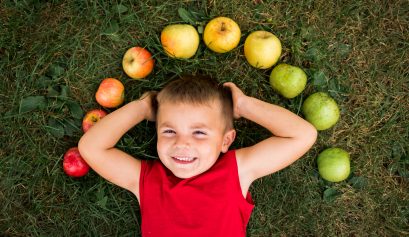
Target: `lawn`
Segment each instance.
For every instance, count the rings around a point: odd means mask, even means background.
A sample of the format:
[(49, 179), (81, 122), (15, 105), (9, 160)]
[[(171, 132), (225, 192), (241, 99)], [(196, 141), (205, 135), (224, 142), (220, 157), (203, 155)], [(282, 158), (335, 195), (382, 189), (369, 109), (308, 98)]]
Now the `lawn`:
[[(0, 236), (140, 236), (140, 215), (137, 199), (130, 193), (107, 182), (92, 171), (84, 178), (74, 179), (65, 175), (62, 168), (62, 159), (66, 150), (76, 145), (82, 134), (81, 121), (85, 112), (98, 106), (94, 98), (97, 87), (103, 78), (112, 77), (120, 79), (126, 87), (126, 102), (136, 99), (146, 90), (159, 90), (173, 75), (188, 74), (207, 74), (216, 77), (220, 82), (233, 81), (247, 94), (272, 103), (278, 104), (300, 115), (300, 107), (307, 96), (318, 91), (328, 92), (340, 105), (341, 119), (334, 127), (320, 132), (316, 143), (310, 151), (290, 167), (256, 181), (250, 189), (256, 205), (247, 229), (247, 236), (409, 236), (409, 2), (404, 0), (386, 1), (313, 1), (309, 0), (295, 1), (240, 0), (224, 1), (145, 1), (113, 0), (107, 1), (57, 0), (51, 1), (29, 0), (14, 1), (2, 0), (0, 4), (0, 116)], [(239, 46), (231, 52), (220, 54), (212, 53), (202, 41), (194, 58), (183, 60), (171, 59), (163, 51), (159, 38), (161, 30), (168, 24), (186, 22), (177, 12), (180, 7), (195, 15), (194, 27), (200, 27), (216, 16), (227, 16), (235, 20), (241, 28), (242, 36)], [(302, 94), (291, 100), (282, 97), (272, 90), (268, 79), (272, 69), (261, 70), (251, 67), (245, 60), (243, 46), (246, 35), (255, 30), (266, 30), (274, 33), (281, 41), (283, 49), (279, 63), (285, 63), (301, 67), (308, 74), (308, 84)], [(319, 177), (315, 158), (324, 148), (339, 147), (348, 151), (351, 157), (352, 174), (347, 180), (337, 183), (330, 183)], [(117, 146), (135, 156), (144, 159), (156, 157), (155, 145), (156, 137), (153, 123), (143, 122), (127, 133), (120, 141)], [(131, 80), (122, 70), (121, 61), (126, 49), (136, 45), (146, 48), (153, 53), (156, 63), (153, 73), (143, 80)], [(270, 135), (268, 131), (248, 121), (238, 119), (235, 123), (237, 137), (233, 147), (248, 146)]]

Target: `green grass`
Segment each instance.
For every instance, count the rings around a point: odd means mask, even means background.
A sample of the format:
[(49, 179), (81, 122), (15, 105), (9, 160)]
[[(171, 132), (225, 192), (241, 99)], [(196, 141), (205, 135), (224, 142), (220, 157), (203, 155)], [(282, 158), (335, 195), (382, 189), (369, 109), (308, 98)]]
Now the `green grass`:
[[(409, 50), (409, 3), (403, 0), (389, 1), (255, 1), (78, 1), (3, 0), (0, 4), (0, 118), (0, 236), (140, 236), (140, 215), (137, 200), (129, 193), (105, 181), (93, 172), (81, 179), (71, 179), (64, 174), (62, 168), (62, 156), (67, 149), (76, 145), (81, 135), (80, 124), (82, 113), (97, 106), (93, 96), (100, 81), (107, 77), (117, 77), (126, 84), (126, 101), (138, 98), (145, 90), (159, 90), (169, 79), (169, 75), (185, 73), (205, 73), (216, 77), (221, 81), (234, 81), (248, 94), (285, 107), (297, 113), (303, 100), (314, 91), (325, 91), (331, 94), (341, 107), (341, 120), (331, 129), (320, 132), (317, 143), (303, 158), (285, 170), (256, 181), (251, 188), (256, 205), (248, 227), (248, 236), (409, 236)], [(221, 55), (209, 51), (202, 42), (196, 56), (188, 60), (169, 59), (162, 51), (159, 40), (160, 30), (168, 24), (183, 22), (176, 11), (180, 7), (200, 13), (205, 21), (220, 15), (228, 16), (236, 20), (242, 30), (243, 36), (238, 48), (229, 53)], [(248, 66), (243, 54), (243, 43), (246, 36), (256, 28), (271, 31), (279, 37), (283, 45), (283, 53), (280, 61), (302, 67), (307, 72), (309, 79), (307, 89), (295, 99), (287, 100), (277, 95), (269, 86), (268, 77), (271, 70), (258, 70)], [(353, 175), (346, 181), (335, 184), (324, 181), (318, 175), (315, 158), (324, 148), (335, 146), (347, 150), (351, 154)], [(135, 45), (144, 46), (155, 54), (156, 65), (153, 73), (144, 81), (133, 81), (123, 73), (120, 62), (126, 49)], [(135, 156), (145, 158), (155, 157), (155, 132), (152, 123), (143, 123), (132, 129), (117, 145)], [(267, 131), (248, 121), (240, 120), (235, 123), (239, 135), (233, 146), (238, 147), (249, 145), (268, 135)], [(23, 100), (30, 96), (38, 96), (34, 108)]]

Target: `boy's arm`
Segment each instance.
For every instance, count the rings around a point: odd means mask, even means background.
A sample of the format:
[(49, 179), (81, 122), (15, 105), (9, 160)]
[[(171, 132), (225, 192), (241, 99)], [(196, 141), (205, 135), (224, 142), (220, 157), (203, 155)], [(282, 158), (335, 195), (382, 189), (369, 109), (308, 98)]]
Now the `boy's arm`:
[(236, 151), (237, 160), (239, 168), (240, 179), (243, 184), (249, 186), (254, 180), (285, 168), (299, 158), (309, 150), (316, 140), (317, 132), (315, 128), (309, 123), (295, 114), (279, 106), (264, 102), (255, 98), (247, 96), (233, 83), (225, 83), (225, 87), (229, 87), (232, 92), (234, 107), (234, 113), (236, 118), (243, 117), (256, 123), (268, 129), (273, 135), (273, 136), (258, 143), (252, 146), (240, 149)]
[(114, 147), (118, 141), (127, 131), (140, 122), (145, 119), (154, 120), (154, 114), (152, 110), (151, 102), (152, 94), (143, 95), (140, 100), (136, 100), (129, 103), (109, 114), (99, 121), (83, 135), (79, 142), (79, 150), (82, 156), (90, 166), (95, 171), (104, 178), (113, 183), (134, 193), (139, 201), (139, 178), (141, 166), (141, 161), (134, 158), (128, 154)]

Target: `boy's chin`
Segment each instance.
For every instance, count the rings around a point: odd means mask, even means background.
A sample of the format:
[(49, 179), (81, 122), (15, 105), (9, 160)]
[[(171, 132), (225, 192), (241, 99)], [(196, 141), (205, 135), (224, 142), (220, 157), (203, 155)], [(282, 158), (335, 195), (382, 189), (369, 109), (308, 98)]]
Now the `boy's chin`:
[(183, 172), (172, 170), (171, 171), (174, 175), (175, 176), (178, 178), (182, 179), (186, 179), (194, 177), (204, 172)]
[(206, 163), (200, 162), (203, 161), (199, 158), (195, 158), (192, 162), (186, 161), (175, 160), (172, 156), (171, 158), (162, 160), (162, 164), (166, 166), (168, 170), (172, 172), (175, 177), (182, 179), (186, 179), (194, 177), (203, 173), (210, 169), (213, 166), (217, 159), (216, 158), (214, 162), (210, 163), (204, 162)]

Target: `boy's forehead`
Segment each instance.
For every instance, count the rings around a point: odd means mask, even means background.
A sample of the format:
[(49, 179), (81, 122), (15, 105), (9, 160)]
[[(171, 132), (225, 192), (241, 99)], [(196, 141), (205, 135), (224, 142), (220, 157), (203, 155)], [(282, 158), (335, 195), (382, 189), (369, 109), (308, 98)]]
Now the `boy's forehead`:
[[(214, 101), (213, 102), (209, 101), (208, 103), (201, 103), (179, 102), (169, 102), (161, 103), (159, 107), (158, 105), (158, 109), (157, 113), (158, 119), (165, 115), (176, 114), (174, 113), (179, 114), (178, 110), (179, 112), (180, 110), (180, 114), (185, 115), (187, 116), (186, 112), (191, 113), (199, 113), (202, 115), (200, 116), (209, 117), (214, 116), (216, 112), (222, 116), (223, 116), (221, 106), (221, 104)], [(166, 112), (166, 114), (162, 113)]]
[(203, 102), (195, 101), (162, 101), (158, 102), (158, 109), (159, 111), (161, 107), (165, 106), (174, 107), (174, 109), (181, 108), (185, 105), (186, 106), (191, 106), (197, 108), (205, 107), (212, 108), (221, 108), (221, 102), (215, 99), (208, 99), (210, 100), (202, 101)]
[[(197, 123), (195, 126), (207, 127), (210, 124), (216, 124), (221, 125), (225, 130), (225, 126), (229, 127), (228, 123), (223, 112), (222, 103), (216, 100), (205, 103), (175, 102), (169, 101), (162, 103), (158, 107), (156, 121), (156, 127), (167, 127), (166, 125), (170, 125), (169, 127), (173, 127), (175, 122), (178, 123), (184, 120), (189, 118), (189, 125), (194, 126), (190, 122)], [(191, 116), (192, 112), (193, 113), (201, 116)], [(225, 121), (221, 123), (220, 121)]]

